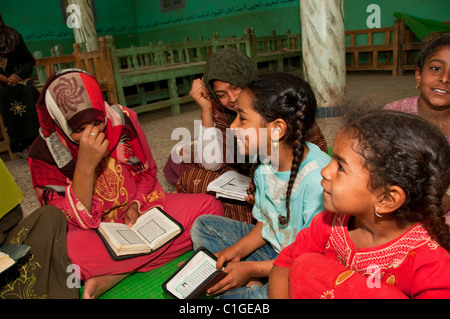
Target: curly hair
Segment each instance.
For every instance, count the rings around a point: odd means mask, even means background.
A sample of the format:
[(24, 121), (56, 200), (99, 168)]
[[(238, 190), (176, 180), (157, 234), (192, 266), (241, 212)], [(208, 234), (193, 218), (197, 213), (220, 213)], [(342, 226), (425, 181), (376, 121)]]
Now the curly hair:
[(406, 196), (404, 204), (395, 213), (396, 222), (401, 225), (412, 222), (421, 222), (430, 234), (441, 246), (450, 252), (450, 237), (449, 226), (445, 222), (445, 213), (442, 208), (442, 200), (445, 193), (450, 184), (450, 147), (446, 139), (435, 126), (418, 116), (401, 112), (384, 110), (374, 112), (355, 119), (351, 119), (342, 127), (342, 132), (352, 139), (356, 139), (355, 151), (361, 155), (365, 162), (365, 167), (370, 174), (369, 190), (383, 190), (387, 192), (390, 186), (396, 185), (402, 188)]
[[(285, 73), (270, 73), (260, 75), (249, 82), (243, 89), (248, 91), (252, 101), (252, 106), (262, 117), (266, 123), (271, 122), (280, 118), (286, 122), (287, 126), (286, 134), (279, 140), (293, 146), (293, 158), (290, 177), (286, 193), (286, 207), (287, 211), (286, 216), (279, 216), (279, 221), (281, 225), (286, 225), (290, 217), (290, 198), (295, 180), (299, 170), (300, 165), (302, 161), (305, 144), (305, 137), (306, 133), (315, 121), (315, 117), (317, 104), (314, 94), (309, 84), (305, 81), (295, 76)], [(254, 164), (250, 170), (251, 183), (249, 189), (249, 194), (253, 194), (256, 187), (253, 181), (254, 173), (259, 164), (259, 161)]]

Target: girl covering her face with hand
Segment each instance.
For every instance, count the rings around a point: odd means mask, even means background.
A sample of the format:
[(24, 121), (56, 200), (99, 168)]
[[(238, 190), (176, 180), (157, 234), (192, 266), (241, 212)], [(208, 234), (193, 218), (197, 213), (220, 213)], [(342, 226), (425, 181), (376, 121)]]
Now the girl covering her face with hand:
[[(81, 278), (84, 282), (83, 298), (96, 298), (134, 271), (148, 271), (164, 264), (191, 249), (190, 228), (195, 219), (202, 214), (223, 214), (223, 205), (212, 196), (201, 194), (194, 195), (165, 193), (156, 177), (157, 168), (148, 145), (146, 137), (133, 110), (117, 105), (110, 105), (104, 101), (100, 86), (95, 78), (83, 71), (75, 69), (66, 69), (56, 73), (48, 79), (38, 101), (37, 108), (41, 127), (40, 135), (32, 145), (29, 161), (33, 184), (41, 204), (54, 205), (63, 211), (68, 221), (67, 249), (71, 261), (80, 267)], [(133, 225), (140, 216), (156, 205), (161, 208), (183, 225), (185, 230), (182, 235), (153, 254), (117, 261), (112, 260), (96, 231), (101, 221)]]
[(314, 144), (305, 141), (306, 133), (315, 120), (316, 102), (314, 95), (308, 83), (290, 74), (273, 73), (259, 76), (249, 82), (243, 89), (238, 99), (236, 120), (231, 124), (238, 140), (240, 152), (250, 155), (258, 154), (268, 156), (264, 163), (255, 163), (251, 170), (252, 184), (249, 191), (254, 197), (253, 216), (257, 221), (256, 226), (225, 218), (200, 218), (195, 221), (191, 234), (195, 248), (204, 247), (218, 255), (217, 268), (221, 269), (226, 264), (225, 271), (228, 275), (208, 290), (209, 294), (219, 295), (223, 298), (267, 298), (267, 287), (251, 279), (268, 277), (273, 260), (278, 255), (279, 251), (291, 243), (300, 229), (308, 226), (313, 216), (323, 210), (323, 199), (320, 170), (329, 163), (330, 158)]
[(325, 211), (315, 217), (309, 228), (300, 232), (293, 244), (282, 250), (275, 262), (269, 281), (269, 297), (282, 298), (450, 298), (450, 235), (441, 206), (442, 198), (450, 183), (450, 147), (445, 138), (436, 127), (418, 116), (392, 111), (380, 111), (349, 122), (338, 133), (334, 142), (332, 161), (322, 172)]

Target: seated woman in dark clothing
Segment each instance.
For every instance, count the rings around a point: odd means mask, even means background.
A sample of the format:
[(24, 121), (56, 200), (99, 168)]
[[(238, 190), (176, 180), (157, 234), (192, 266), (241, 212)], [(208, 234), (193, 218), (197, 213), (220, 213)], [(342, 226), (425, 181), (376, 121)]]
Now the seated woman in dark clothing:
[(32, 55), (27, 48), (22, 36), (14, 29), (5, 25), (0, 13), (0, 111), (10, 139), (11, 149), (14, 152), (20, 152), (27, 148), (34, 140), (37, 136), (39, 127), (35, 106), (39, 93), (30, 79), (35, 61)]

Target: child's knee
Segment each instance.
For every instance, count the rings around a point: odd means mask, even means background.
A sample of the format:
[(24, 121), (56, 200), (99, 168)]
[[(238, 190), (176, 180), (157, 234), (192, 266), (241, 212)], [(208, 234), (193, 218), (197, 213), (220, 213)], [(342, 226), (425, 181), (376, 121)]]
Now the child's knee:
[(201, 215), (203, 216), (199, 216), (194, 222), (191, 229), (191, 236), (193, 239), (193, 236), (197, 236), (201, 233), (203, 233), (205, 229), (205, 225), (208, 224), (211, 219), (211, 217), (214, 217), (214, 215)]
[(209, 233), (208, 229), (217, 222), (217, 220), (221, 216), (209, 215), (202, 215), (197, 218), (194, 222), (190, 232), (193, 245), (194, 249), (196, 249), (200, 247), (205, 246), (211, 236)]

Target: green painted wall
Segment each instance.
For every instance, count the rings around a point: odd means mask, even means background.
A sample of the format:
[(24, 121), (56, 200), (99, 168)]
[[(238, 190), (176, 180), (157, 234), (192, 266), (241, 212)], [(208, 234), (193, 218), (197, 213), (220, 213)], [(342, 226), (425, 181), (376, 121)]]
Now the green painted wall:
[[(201, 35), (206, 39), (214, 32), (218, 32), (221, 37), (242, 36), (246, 27), (253, 27), (257, 36), (267, 35), (274, 29), (279, 35), (290, 29), (292, 33), (301, 33), (299, 0), (185, 0), (185, 8), (161, 13), (160, 0), (95, 0), (98, 21), (96, 24), (98, 35), (113, 34), (117, 47), (127, 47), (133, 44), (137, 46), (160, 41), (168, 42), (172, 41), (180, 42), (188, 35), (193, 42)], [(45, 56), (49, 56), (51, 46), (58, 44), (62, 45), (65, 53), (71, 53), (74, 40), (72, 30), (68, 28), (63, 19), (59, 0), (20, 0), (14, 1), (0, 0), (0, 9), (6, 24), (16, 28), (24, 37), (30, 51), (42, 50)], [(415, 16), (442, 21), (450, 21), (449, 0), (345, 0), (345, 25), (347, 30), (367, 28), (366, 20), (369, 15), (366, 11), (368, 4), (379, 4), (381, 11), (381, 27), (392, 26), (394, 21), (393, 13), (397, 11)]]

